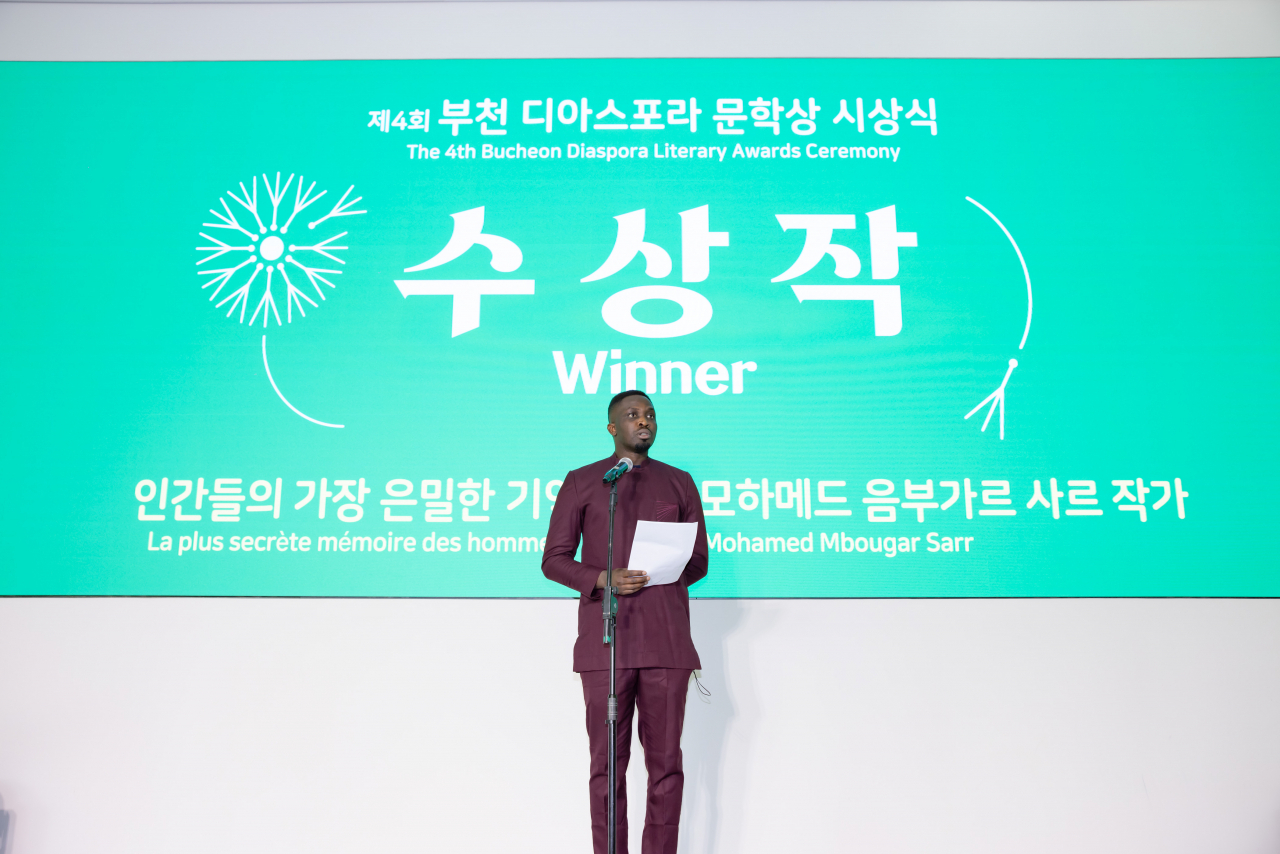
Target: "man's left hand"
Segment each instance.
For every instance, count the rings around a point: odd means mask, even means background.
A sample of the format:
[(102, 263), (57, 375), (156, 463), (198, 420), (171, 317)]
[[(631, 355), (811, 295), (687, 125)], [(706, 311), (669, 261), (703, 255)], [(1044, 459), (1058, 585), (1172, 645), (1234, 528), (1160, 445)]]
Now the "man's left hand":
[[(614, 585), (620, 595), (629, 595), (641, 590), (647, 583), (650, 577), (642, 570), (630, 570), (626, 568), (615, 568), (613, 572)], [(606, 572), (602, 571), (597, 580), (596, 589), (604, 589), (606, 582)]]

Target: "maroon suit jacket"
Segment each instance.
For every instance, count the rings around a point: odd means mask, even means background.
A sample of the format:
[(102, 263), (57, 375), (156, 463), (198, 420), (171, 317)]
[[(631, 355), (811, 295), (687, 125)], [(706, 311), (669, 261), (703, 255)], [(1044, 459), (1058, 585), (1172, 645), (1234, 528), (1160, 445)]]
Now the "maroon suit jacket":
[[(691, 638), (687, 587), (707, 575), (708, 553), (705, 523), (699, 493), (690, 474), (650, 458), (620, 479), (615, 519), (614, 566), (626, 568), (638, 520), (699, 523), (694, 551), (679, 580), (670, 584), (646, 587), (634, 594), (619, 597), (617, 657), (618, 668), (650, 668), (700, 669), (700, 663)], [(595, 588), (596, 579), (608, 563), (608, 512), (610, 487), (602, 483), (603, 474), (618, 461), (616, 455), (568, 473), (558, 494), (550, 520), (542, 564), (545, 577), (579, 591), (578, 634), (572, 659), (575, 672), (609, 669), (608, 647), (603, 644), (602, 591)], [(582, 540), (582, 562), (573, 559)]]

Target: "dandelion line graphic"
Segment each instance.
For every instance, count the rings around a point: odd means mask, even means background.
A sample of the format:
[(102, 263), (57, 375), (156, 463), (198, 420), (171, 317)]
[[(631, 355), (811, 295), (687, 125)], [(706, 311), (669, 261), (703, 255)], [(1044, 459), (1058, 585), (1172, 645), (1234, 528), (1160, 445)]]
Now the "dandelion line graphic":
[[(984, 421), (980, 432), (985, 432), (994, 413), (999, 410), (999, 431), (1000, 441), (1004, 439), (1006, 389), (1014, 369), (1018, 367), (1018, 359), (1010, 358), (1002, 381), (995, 390), (964, 416), (965, 421), (990, 403), (990, 408)], [(1018, 348), (1019, 351), (1024, 350), (1031, 327), (1033, 301), (1031, 283), (1028, 268), (1024, 257), (1013, 236), (1005, 226), (991, 211), (971, 197), (964, 198), (984, 212), (1000, 228), (1011, 244), (1021, 265), (1027, 289), (1027, 311), (1024, 329)]]
[[(253, 327), (261, 316), (264, 331), (273, 318), (278, 327), (292, 323), (295, 308), (301, 318), (306, 318), (305, 304), (317, 309), (319, 304), (306, 289), (309, 285), (320, 302), (326, 301), (325, 289), (337, 289), (330, 277), (340, 276), (346, 261), (337, 254), (350, 248), (337, 242), (349, 234), (344, 230), (305, 245), (285, 242), (284, 238), (297, 217), (328, 194), (327, 190), (316, 191), (317, 181), (307, 184), (304, 176), (292, 174), (282, 182), (282, 172), (276, 172), (274, 181), (265, 173), (261, 174), (263, 197), (259, 195), (258, 175), (253, 176), (248, 187), (241, 180), (238, 194), (232, 189), (217, 200), (221, 210), (210, 208), (214, 221), (201, 223), (206, 229), (235, 232), (224, 240), (202, 230), (198, 235), (208, 242), (195, 248), (206, 255), (196, 262), (198, 269), (219, 259), (229, 266), (201, 268), (196, 273), (203, 279), (202, 290), (210, 291), (208, 299), (218, 310), (229, 303), (226, 318), (238, 314), (237, 322), (244, 325), (249, 303), (256, 303), (247, 323)], [(355, 188), (352, 184), (324, 215), (306, 224), (310, 232), (330, 220), (368, 213), (354, 208), (362, 199), (361, 195), (348, 200)], [(262, 356), (267, 378), (280, 400), (297, 415), (317, 425), (341, 429), (344, 425), (325, 422), (306, 415), (285, 398), (272, 374), (267, 360), (266, 335), (262, 334)], [(276, 295), (282, 286), (285, 310), (283, 323)], [(287, 206), (287, 219), (281, 220)], [(249, 242), (238, 245), (242, 237)]]
[(989, 424), (993, 413), (998, 409), (1000, 414), (999, 423), (1000, 440), (1004, 439), (1005, 405), (1005, 390), (1012, 372), (1018, 365), (1017, 359), (1009, 359), (1008, 368), (1000, 385), (989, 395), (969, 412), (965, 417), (966, 421), (990, 402), (990, 408), (980, 432), (984, 432)]
[[(316, 181), (305, 187), (305, 177), (291, 174), (281, 187), (282, 173), (276, 172), (274, 184), (266, 174), (262, 174), (265, 199), (260, 200), (256, 174), (247, 188), (241, 180), (238, 195), (232, 189), (225, 194), (239, 207), (234, 210), (225, 197), (218, 198), (222, 210), (209, 209), (216, 222), (201, 223), (205, 228), (235, 231), (250, 241), (244, 245), (231, 244), (203, 231), (198, 235), (209, 243), (195, 248), (208, 254), (196, 262), (198, 268), (226, 255), (231, 266), (198, 270), (198, 276), (210, 278), (201, 285), (202, 290), (213, 289), (208, 298), (218, 309), (230, 302), (226, 317), (238, 313), (238, 322), (243, 324), (249, 303), (254, 301), (255, 282), (262, 288), (248, 323), (254, 326), (261, 315), (264, 330), (273, 318), (278, 326), (292, 322), (294, 309), (305, 319), (304, 302), (315, 309), (319, 304), (288, 275), (291, 267), (299, 284), (305, 279), (321, 302), (326, 299), (322, 284), (332, 290), (337, 286), (327, 277), (341, 275), (341, 269), (324, 266), (330, 262), (341, 266), (346, 263), (337, 253), (349, 248), (335, 243), (349, 233), (345, 230), (309, 245), (285, 244), (283, 238), (298, 215), (329, 193), (326, 189), (314, 194)], [(355, 188), (352, 184), (327, 213), (306, 225), (311, 230), (331, 219), (368, 213), (364, 210), (351, 210), (363, 197), (347, 200)], [(281, 318), (273, 287), (278, 287), (277, 278), (284, 288), (285, 322)], [(295, 188), (287, 219), (280, 225), (281, 208), (292, 184)], [(270, 223), (264, 222), (264, 208), (270, 204)], [(257, 226), (256, 233), (245, 225)]]

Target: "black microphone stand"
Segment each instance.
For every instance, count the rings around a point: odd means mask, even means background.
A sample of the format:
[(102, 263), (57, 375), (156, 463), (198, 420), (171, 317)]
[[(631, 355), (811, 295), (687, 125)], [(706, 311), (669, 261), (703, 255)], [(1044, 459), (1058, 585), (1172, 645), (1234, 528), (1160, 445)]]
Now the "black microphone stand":
[(609, 506), (608, 563), (603, 600), (604, 642), (609, 648), (609, 692), (607, 704), (608, 770), (608, 790), (607, 813), (608, 841), (607, 854), (616, 854), (616, 748), (618, 707), (615, 689), (616, 667), (616, 627), (617, 605), (613, 575), (614, 561), (614, 519), (617, 500), (618, 480), (616, 476), (611, 485)]

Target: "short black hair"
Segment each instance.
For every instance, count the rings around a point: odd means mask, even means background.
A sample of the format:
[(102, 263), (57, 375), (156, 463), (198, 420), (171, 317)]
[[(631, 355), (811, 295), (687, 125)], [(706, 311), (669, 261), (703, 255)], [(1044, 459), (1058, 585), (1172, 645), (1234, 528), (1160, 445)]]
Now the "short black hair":
[(652, 399), (644, 392), (636, 389), (622, 391), (614, 396), (610, 401), (608, 405), (607, 412), (611, 419), (614, 407), (617, 403), (626, 398), (632, 396), (640, 396), (646, 398), (652, 405)]

